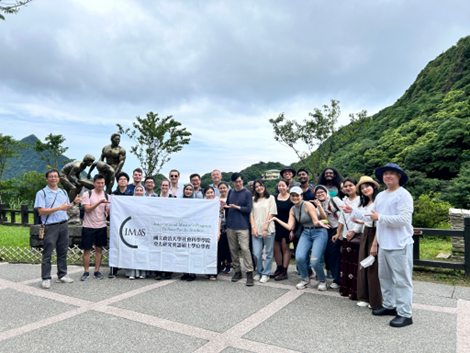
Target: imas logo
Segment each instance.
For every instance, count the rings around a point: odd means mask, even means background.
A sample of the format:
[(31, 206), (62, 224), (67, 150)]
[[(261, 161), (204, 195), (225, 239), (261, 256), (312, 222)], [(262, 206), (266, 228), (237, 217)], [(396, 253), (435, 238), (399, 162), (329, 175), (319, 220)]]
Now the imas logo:
[[(136, 242), (136, 240), (140, 238), (141, 239), (145, 238), (146, 234), (146, 233), (145, 229), (141, 229), (129, 227), (126, 227), (126, 223), (128, 223), (131, 219), (131, 217), (127, 217), (122, 223), (119, 230), (120, 237), (122, 242), (127, 246), (131, 248), (138, 248), (138, 246), (137, 245), (129, 243), (130, 240), (132, 243)], [(134, 240), (132, 242), (131, 239), (132, 239)]]

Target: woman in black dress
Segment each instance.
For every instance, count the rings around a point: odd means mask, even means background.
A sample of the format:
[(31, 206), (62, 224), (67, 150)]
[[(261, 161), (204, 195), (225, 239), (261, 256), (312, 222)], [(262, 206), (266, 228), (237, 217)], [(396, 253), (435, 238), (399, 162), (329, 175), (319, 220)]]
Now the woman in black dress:
[[(277, 265), (277, 269), (271, 277), (278, 281), (283, 280), (288, 278), (287, 271), (291, 256), (290, 251), (290, 247), (289, 245), (294, 236), (293, 232), (286, 229), (276, 222), (276, 231), (274, 247), (274, 255)], [(278, 182), (277, 188), (280, 193), (275, 197), (278, 211), (277, 217), (284, 222), (287, 223), (289, 219), (289, 213), (293, 205), (288, 192), (289, 187), (286, 180), (282, 179)]]

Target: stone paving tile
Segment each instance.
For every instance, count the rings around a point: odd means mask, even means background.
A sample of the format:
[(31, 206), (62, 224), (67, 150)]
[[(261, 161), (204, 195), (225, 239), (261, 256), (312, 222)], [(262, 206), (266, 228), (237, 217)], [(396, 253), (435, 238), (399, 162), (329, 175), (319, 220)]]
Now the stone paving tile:
[(226, 348), (219, 353), (252, 353), (254, 352), (250, 351), (239, 349), (232, 347), (228, 347)]
[[(26, 264), (9, 264), (4, 268), (0, 268), (0, 278), (3, 279), (15, 282), (20, 282), (34, 279), (41, 280), (41, 270), (40, 266), (36, 265)], [(52, 277), (56, 276), (57, 270), (57, 266), (53, 265), (51, 271)]]
[(178, 281), (119, 302), (112, 304), (114, 306), (194, 326), (217, 332), (223, 332), (254, 313), (287, 292), (287, 290), (264, 287), (259, 285), (249, 288), (242, 284), (223, 281), (211, 281), (201, 278), (193, 282)]
[(414, 293), (436, 296), (444, 297), (448, 298), (452, 298), (454, 291), (454, 286), (438, 284), (434, 283), (425, 282), (413, 281), (413, 287)]
[(413, 303), (425, 304), (430, 305), (436, 306), (451, 307), (456, 308), (457, 306), (457, 299), (450, 298), (437, 296), (428, 295), (416, 293), (414, 293), (413, 296)]
[[(9, 288), (0, 290), (1, 313), (0, 316), (0, 332), (2, 332), (34, 322), (62, 313), (77, 307), (65, 304), (51, 300), (19, 292)], [(7, 352), (5, 351), (0, 349), (1, 352)]]
[[(77, 272), (68, 275), (75, 281), (69, 284), (56, 283), (52, 280), (50, 292), (51, 291), (76, 298), (96, 302), (113, 297), (120, 294), (125, 293), (131, 290), (157, 283), (153, 278), (130, 280), (121, 274), (114, 279), (108, 279), (107, 275), (109, 271), (106, 267), (102, 272), (105, 277), (104, 279), (100, 280), (94, 278), (92, 273), (86, 281), (80, 281), (83, 272)], [(39, 288), (42, 284), (39, 282), (30, 284), (31, 286)]]
[(73, 353), (80, 352), (111, 352), (115, 353), (124, 352), (173, 352), (177, 353), (184, 352), (192, 352), (206, 343), (208, 341), (175, 333), (101, 313), (91, 311), (39, 329), (0, 342), (0, 351), (12, 353), (22, 352), (58, 352), (62, 353), (69, 352)]
[(414, 310), (413, 319), (416, 324), (400, 329), (390, 327), (389, 322), (392, 317), (378, 317), (372, 316), (370, 310), (366, 308), (360, 308), (350, 302), (337, 298), (306, 293), (300, 297), (273, 316), (247, 334), (243, 338), (304, 352), (332, 351), (345, 352), (454, 352), (456, 345), (456, 315), (452, 314), (419, 310)]
[(455, 289), (453, 297), (455, 299), (460, 299), (468, 301), (470, 301), (470, 287), (455, 287)]

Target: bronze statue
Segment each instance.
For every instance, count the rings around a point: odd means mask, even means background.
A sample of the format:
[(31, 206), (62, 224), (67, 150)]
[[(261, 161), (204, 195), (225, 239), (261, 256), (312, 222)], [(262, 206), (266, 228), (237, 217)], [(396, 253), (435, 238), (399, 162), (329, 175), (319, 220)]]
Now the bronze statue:
[(112, 187), (114, 180), (114, 178), (116, 174), (114, 169), (108, 164), (102, 161), (97, 161), (92, 164), (92, 165), (88, 173), (87, 178), (91, 180), (91, 173), (95, 168), (97, 169), (99, 174), (101, 174), (104, 178), (105, 179), (106, 191), (109, 195), (112, 191)]
[[(108, 145), (103, 148), (101, 156), (99, 160), (100, 162), (104, 162), (106, 159), (106, 162), (111, 168), (113, 172), (113, 175), (108, 175), (110, 177), (108, 178), (99, 170), (101, 169), (108, 174), (110, 174), (111, 170), (102, 165), (96, 165), (98, 171), (105, 176), (106, 182), (106, 192), (111, 193), (114, 182), (114, 176), (120, 172), (125, 162), (126, 156), (126, 152), (123, 147), (119, 146), (120, 140), (120, 134), (115, 133), (111, 135), (111, 145)], [(88, 174), (89, 176), (91, 171), (95, 167), (92, 167)]]
[(89, 166), (91, 166), (95, 160), (95, 157), (89, 154), (84, 156), (83, 161), (75, 161), (67, 163), (61, 170), (59, 174), (61, 184), (66, 191), (69, 197), (71, 203), (80, 192), (83, 186), (90, 190), (94, 188), (93, 184), (90, 180), (82, 179), (80, 174)]

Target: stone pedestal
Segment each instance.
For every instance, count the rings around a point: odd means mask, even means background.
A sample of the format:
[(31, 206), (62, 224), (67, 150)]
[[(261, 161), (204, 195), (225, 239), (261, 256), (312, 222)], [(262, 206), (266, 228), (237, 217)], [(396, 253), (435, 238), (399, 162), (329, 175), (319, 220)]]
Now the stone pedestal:
[[(451, 229), (460, 230), (464, 230), (464, 217), (470, 216), (470, 210), (462, 209), (456, 209), (452, 208), (448, 210), (451, 224)], [(452, 243), (452, 247), (453, 257), (452, 255), (453, 260), (463, 262), (464, 260), (465, 247), (464, 238), (458, 237), (451, 237)]]
[(80, 218), (80, 210), (78, 206), (78, 204), (71, 209), (67, 211), (67, 213), (69, 221), (69, 225), (82, 225), (82, 221)]

